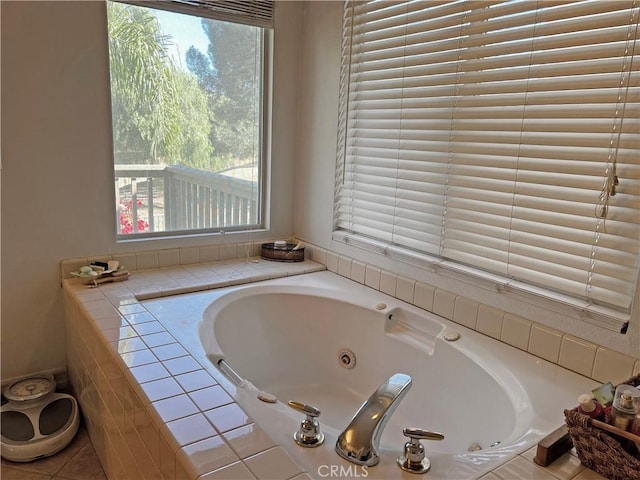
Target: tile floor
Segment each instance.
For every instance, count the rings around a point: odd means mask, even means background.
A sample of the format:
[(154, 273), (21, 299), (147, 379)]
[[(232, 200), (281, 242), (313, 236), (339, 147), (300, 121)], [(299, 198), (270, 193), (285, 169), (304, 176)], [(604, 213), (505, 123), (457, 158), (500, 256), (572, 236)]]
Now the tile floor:
[(0, 479), (5, 480), (107, 480), (104, 472), (85, 428), (81, 425), (77, 434), (67, 447), (55, 455), (31, 462), (23, 463), (13, 462), (2, 459), (0, 467)]

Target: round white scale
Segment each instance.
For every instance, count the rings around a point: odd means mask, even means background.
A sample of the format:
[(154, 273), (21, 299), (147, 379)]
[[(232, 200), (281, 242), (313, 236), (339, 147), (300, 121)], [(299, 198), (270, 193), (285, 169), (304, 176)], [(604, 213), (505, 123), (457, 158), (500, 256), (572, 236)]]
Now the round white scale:
[(0, 423), (1, 435), (0, 455), (5, 459), (18, 462), (26, 462), (55, 454), (69, 444), (77, 432), (79, 424), (79, 412), (76, 400), (70, 395), (55, 392), (56, 384), (52, 376), (42, 375), (16, 381), (8, 385), (3, 392), (7, 402), (0, 407), (1, 419)]

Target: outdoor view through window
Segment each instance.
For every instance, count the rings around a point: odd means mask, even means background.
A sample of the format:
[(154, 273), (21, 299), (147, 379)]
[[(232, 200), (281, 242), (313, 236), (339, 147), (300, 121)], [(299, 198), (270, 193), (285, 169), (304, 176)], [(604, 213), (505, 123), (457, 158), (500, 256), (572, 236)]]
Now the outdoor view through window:
[(117, 222), (119, 238), (160, 234), (168, 232), (217, 231), (249, 228), (260, 224), (262, 98), (263, 56), (263, 28), (254, 27), (110, 1), (107, 1)]

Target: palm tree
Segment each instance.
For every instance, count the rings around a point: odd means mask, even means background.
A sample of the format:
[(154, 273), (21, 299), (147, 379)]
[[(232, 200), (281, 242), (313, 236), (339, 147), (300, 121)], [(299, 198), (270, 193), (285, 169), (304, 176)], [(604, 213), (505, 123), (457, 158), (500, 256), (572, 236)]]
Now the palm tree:
[(171, 40), (169, 36), (162, 34), (158, 20), (150, 9), (113, 2), (108, 2), (110, 66), (111, 77), (114, 141), (116, 153), (116, 163), (128, 163), (127, 158), (135, 157), (135, 163), (156, 163), (160, 160), (166, 160), (170, 153), (173, 158), (179, 154), (181, 139), (179, 100), (176, 77), (179, 73), (172, 63), (167, 53)]

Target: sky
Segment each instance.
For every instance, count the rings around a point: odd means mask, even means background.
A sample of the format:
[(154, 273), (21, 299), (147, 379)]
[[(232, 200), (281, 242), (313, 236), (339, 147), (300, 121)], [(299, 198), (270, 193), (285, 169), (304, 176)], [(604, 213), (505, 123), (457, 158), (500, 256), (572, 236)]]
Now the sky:
[(209, 43), (209, 41), (202, 28), (199, 18), (188, 15), (169, 12), (161, 10), (155, 10), (155, 13), (161, 26), (162, 32), (166, 35), (171, 35), (173, 45), (169, 48), (169, 53), (172, 57), (177, 65), (187, 71), (187, 67), (185, 57), (186, 52), (190, 46), (194, 46), (203, 53), (206, 54)]

